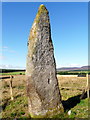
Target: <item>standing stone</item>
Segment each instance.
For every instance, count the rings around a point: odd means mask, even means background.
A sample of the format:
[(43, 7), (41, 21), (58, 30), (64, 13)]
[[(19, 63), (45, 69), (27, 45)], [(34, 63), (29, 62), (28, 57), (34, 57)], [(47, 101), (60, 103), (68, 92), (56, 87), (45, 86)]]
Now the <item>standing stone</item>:
[(44, 5), (40, 5), (39, 9), (31, 29), (30, 34), (28, 41), (28, 50), (27, 61), (26, 70), (27, 88), (28, 98), (29, 112), (31, 116), (31, 117), (36, 118), (50, 117), (54, 115), (59, 114), (63, 112), (63, 107), (61, 101), (61, 97), (58, 85), (58, 81), (56, 75), (56, 66), (54, 56), (54, 52), (51, 38), (51, 34), (49, 17), (48, 12), (45, 6)]

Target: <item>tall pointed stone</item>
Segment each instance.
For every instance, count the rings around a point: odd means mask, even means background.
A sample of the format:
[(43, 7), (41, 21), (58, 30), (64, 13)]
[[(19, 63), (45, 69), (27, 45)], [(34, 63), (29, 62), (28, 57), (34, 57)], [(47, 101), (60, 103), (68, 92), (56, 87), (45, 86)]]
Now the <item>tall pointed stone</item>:
[(28, 98), (29, 112), (31, 116), (31, 117), (36, 118), (50, 117), (52, 116), (63, 112), (63, 107), (61, 101), (61, 97), (58, 85), (58, 81), (56, 75), (56, 66), (54, 56), (53, 43), (52, 45), (51, 35), (50, 24), (48, 12), (45, 6), (44, 5), (40, 5), (39, 9), (31, 29), (30, 34), (28, 41), (28, 50), (27, 61), (26, 70), (27, 88)]

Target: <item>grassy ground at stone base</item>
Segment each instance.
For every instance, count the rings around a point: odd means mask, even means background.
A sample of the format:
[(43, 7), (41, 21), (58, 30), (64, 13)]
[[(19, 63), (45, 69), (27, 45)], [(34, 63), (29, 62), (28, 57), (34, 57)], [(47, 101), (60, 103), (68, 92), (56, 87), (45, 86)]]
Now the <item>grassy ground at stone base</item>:
[[(82, 94), (82, 90), (76, 89), (72, 89), (78, 87), (78, 88), (82, 87), (83, 89), (86, 83), (86, 78), (68, 78), (58, 77), (59, 84), (62, 97), (62, 102), (64, 106), (65, 110), (64, 114), (60, 115), (53, 116), (53, 118), (88, 118), (88, 98), (85, 97), (85, 98), (81, 100), (79, 99), (81, 94)], [(2, 102), (0, 104), (2, 107), (3, 111), (1, 113), (2, 118), (12, 118), (10, 119), (16, 118), (20, 118), (25, 119), (30, 118), (30, 115), (28, 113), (28, 103), (26, 93), (26, 85), (25, 76), (23, 75), (24, 76), (15, 77), (13, 80), (13, 95), (14, 99), (15, 100), (11, 101), (10, 96), (9, 81), (2, 80), (2, 86), (0, 87), (0, 91), (2, 88)], [(72, 87), (69, 89), (65, 87), (67, 87)]]

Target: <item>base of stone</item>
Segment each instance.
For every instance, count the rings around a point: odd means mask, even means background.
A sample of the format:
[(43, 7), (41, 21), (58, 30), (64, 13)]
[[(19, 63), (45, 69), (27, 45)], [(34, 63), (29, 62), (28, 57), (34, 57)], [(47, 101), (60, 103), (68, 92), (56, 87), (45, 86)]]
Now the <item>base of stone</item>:
[(62, 105), (63, 104), (60, 105), (56, 108), (51, 109), (47, 110), (43, 110), (37, 114), (30, 114), (31, 118), (53, 118), (53, 116), (55, 116), (59, 114), (63, 114), (64, 113), (64, 109)]

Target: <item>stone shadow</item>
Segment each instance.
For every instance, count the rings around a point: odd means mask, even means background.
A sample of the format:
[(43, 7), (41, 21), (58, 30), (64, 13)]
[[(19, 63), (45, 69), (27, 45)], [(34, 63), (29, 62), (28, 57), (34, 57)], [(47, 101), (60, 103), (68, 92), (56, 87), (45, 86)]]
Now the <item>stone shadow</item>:
[(3, 109), (4, 111), (6, 107), (9, 103), (10, 98), (4, 100), (4, 104), (2, 105), (0, 105), (0, 111), (1, 113)]
[(87, 98), (87, 93), (86, 91), (83, 95), (81, 94), (70, 98), (64, 101), (63, 99), (62, 103), (64, 108), (64, 111), (67, 111), (74, 107), (79, 103), (80, 103), (81, 100)]

